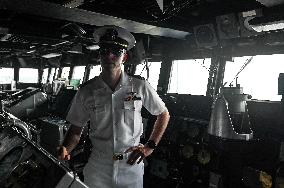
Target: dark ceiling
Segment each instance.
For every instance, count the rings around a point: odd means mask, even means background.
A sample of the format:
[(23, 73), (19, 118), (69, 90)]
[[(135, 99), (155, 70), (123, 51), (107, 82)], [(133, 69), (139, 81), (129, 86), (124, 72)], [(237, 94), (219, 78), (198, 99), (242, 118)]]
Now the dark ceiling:
[(151, 24), (158, 26), (179, 29), (185, 31), (189, 31), (192, 26), (210, 22), (213, 19), (218, 15), (229, 14), (227, 13), (238, 12), (262, 7), (264, 6), (254, 0), (240, 0), (236, 1), (222, 0), (167, 0), (163, 1), (163, 11), (159, 8), (158, 3), (154, 0), (143, 0), (139, 1), (127, 0), (119, 1), (121, 0), (109, 0), (105, 1), (101, 0), (91, 1), (89, 3), (85, 3), (78, 7), (85, 10), (97, 12), (144, 23)]
[[(217, 45), (226, 45), (238, 41), (240, 46), (249, 42), (251, 37), (259, 38), (259, 34), (242, 32), (243, 19), (239, 16), (242, 12), (254, 10), (261, 10), (261, 16), (268, 20), (283, 17), (283, 0), (174, 0), (141, 0), (137, 1), (131, 0), (26, 0), (1, 0), (0, 5), (0, 62), (5, 63), (7, 59), (22, 57), (29, 57), (42, 61), (42, 56), (51, 53), (68, 54), (73, 48), (79, 44), (83, 47), (79, 54), (95, 54), (94, 51), (87, 51), (86, 47), (93, 45), (92, 33), (98, 26), (107, 25), (116, 25), (124, 27), (133, 32), (137, 40), (142, 40), (146, 50), (158, 48), (166, 41), (166, 44), (173, 42), (173, 46), (183, 46), (190, 43), (188, 47), (199, 48), (213, 47)], [(216, 17), (231, 14), (229, 21), (232, 27), (228, 30), (229, 34), (225, 36), (226, 32), (221, 33), (220, 27), (220, 21)], [(163, 10), (159, 7), (158, 2), (162, 5)], [(283, 36), (275, 38), (283, 40)], [(207, 27), (198, 27), (203, 24)], [(235, 28), (234, 22), (238, 23)]]

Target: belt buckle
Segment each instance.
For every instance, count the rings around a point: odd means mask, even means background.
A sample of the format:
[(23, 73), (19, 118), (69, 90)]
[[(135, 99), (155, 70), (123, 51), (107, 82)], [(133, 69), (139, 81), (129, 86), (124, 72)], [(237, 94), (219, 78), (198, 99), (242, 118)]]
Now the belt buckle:
[(113, 160), (116, 160), (114, 161), (119, 160), (123, 160), (123, 154), (119, 153), (117, 153), (113, 155)]

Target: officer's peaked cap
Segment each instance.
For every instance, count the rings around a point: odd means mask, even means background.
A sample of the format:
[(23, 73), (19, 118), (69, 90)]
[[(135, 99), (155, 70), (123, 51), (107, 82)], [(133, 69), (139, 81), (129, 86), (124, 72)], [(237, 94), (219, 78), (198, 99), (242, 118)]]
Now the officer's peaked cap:
[(99, 46), (106, 45), (112, 45), (129, 50), (130, 49), (134, 46), (136, 42), (134, 37), (130, 32), (125, 29), (121, 27), (115, 26), (104, 26), (95, 30), (93, 34), (95, 41), (98, 42)]

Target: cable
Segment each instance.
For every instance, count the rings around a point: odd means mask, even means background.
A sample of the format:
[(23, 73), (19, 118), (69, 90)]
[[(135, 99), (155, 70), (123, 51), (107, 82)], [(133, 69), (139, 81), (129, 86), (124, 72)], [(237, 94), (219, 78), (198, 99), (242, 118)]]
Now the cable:
[[(247, 60), (243, 65), (235, 76), (233, 80), (231, 81), (229, 85), (233, 84), (232, 83), (238, 76), (245, 68), (252, 60), (253, 58), (253, 56), (248, 59)], [(227, 82), (223, 85), (224, 87), (227, 83)]]
[(73, 175), (73, 179), (71, 183), (69, 184), (68, 188), (71, 188), (72, 184), (75, 182), (76, 178), (77, 176), (78, 178), (77, 173), (77, 172), (76, 168), (75, 168), (73, 163), (68, 163), (70, 164), (70, 168), (72, 171)]
[(139, 75), (140, 77), (146, 67), (147, 74), (146, 78), (147, 76), (146, 80), (148, 81), (150, 74), (149, 68), (152, 64), (151, 62), (148, 66), (149, 61), (148, 63), (148, 60), (145, 60), (145, 64), (142, 70)]
[(210, 71), (205, 65), (205, 57), (202, 62), (203, 63), (199, 63), (195, 58), (194, 61), (198, 63), (209, 72)]
[(75, 182), (77, 174), (75, 173), (74, 172), (75, 171), (72, 171), (73, 173), (73, 179), (71, 183), (69, 184), (68, 188), (71, 188), (72, 184)]
[(141, 71), (139, 75), (140, 77), (146, 67), (146, 63), (145, 65)]
[(149, 78), (149, 67), (150, 67), (148, 63), (148, 61), (149, 60), (145, 59), (146, 65), (145, 63), (146, 67), (147, 75), (147, 79), (146, 80), (150, 79)]

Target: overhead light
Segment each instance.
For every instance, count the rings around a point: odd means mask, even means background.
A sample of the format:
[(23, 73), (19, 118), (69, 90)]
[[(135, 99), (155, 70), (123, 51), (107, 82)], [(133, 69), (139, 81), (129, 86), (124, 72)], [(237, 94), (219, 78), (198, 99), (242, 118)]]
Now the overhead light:
[(91, 50), (98, 50), (100, 48), (99, 45), (95, 44), (96, 45), (87, 46), (86, 49)]
[(282, 20), (280, 21), (271, 22), (267, 23), (258, 25), (251, 25), (252, 28), (257, 32), (263, 32), (272, 31), (284, 29), (284, 20)]
[(42, 55), (43, 58), (51, 58), (60, 56), (63, 54), (57, 53), (48, 53), (50, 54)]
[(68, 41), (64, 41), (56, 44), (50, 45), (54, 47), (66, 44), (71, 43)]
[(33, 53), (37, 50), (32, 50), (25, 53), (29, 54)]
[(75, 54), (84, 54), (82, 52), (73, 50), (71, 50), (67, 51), (67, 52)]

